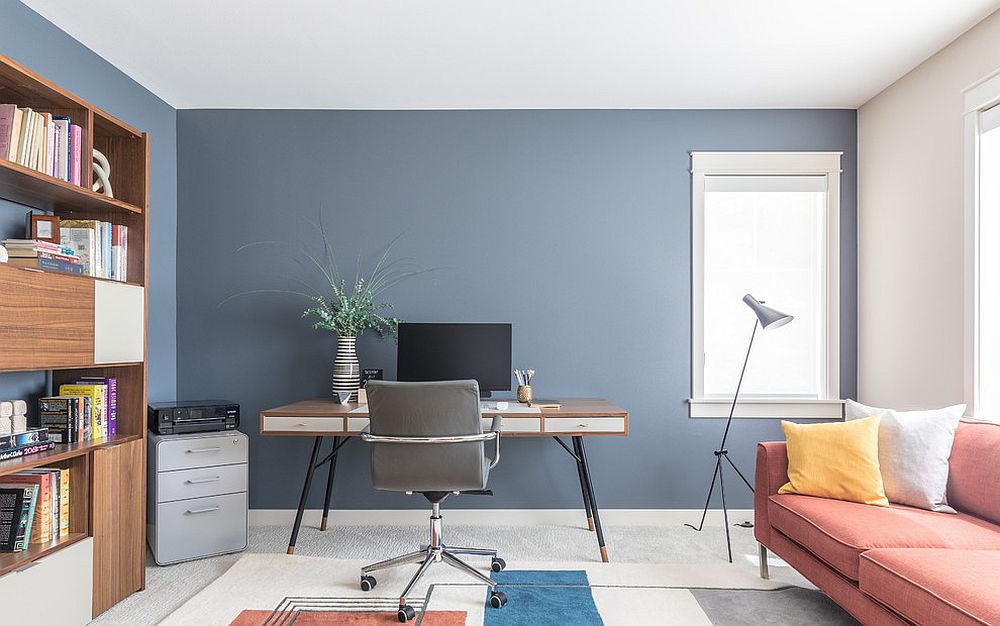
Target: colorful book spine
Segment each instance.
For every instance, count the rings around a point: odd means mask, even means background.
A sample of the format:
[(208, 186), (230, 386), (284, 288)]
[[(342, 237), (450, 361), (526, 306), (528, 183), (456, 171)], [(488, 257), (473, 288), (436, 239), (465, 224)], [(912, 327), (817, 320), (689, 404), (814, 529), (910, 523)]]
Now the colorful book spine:
[(20, 552), (26, 549), (32, 530), (32, 525), (37, 497), (37, 486), (33, 485), (10, 484), (4, 481), (0, 486), (0, 552)]
[(0, 451), (0, 461), (18, 458), (23, 456), (47, 451), (53, 449), (56, 444), (51, 441), (48, 441), (21, 447)]
[(0, 104), (0, 158), (8, 158), (11, 144), (14, 133), (15, 116), (17, 109), (16, 105), (12, 104)]
[(59, 395), (64, 396), (83, 396), (90, 399), (90, 431), (92, 439), (99, 439), (106, 436), (103, 396), (102, 391), (103, 385), (85, 384), (65, 384), (60, 386), (59, 391)]
[(29, 543), (35, 544), (49, 542), (52, 538), (52, 509), (51, 478), (48, 472), (39, 472), (34, 469), (6, 476), (2, 479), (6, 483), (20, 485), (34, 485), (38, 487), (38, 503), (36, 507), (37, 520), (29, 537)]
[(70, 527), (70, 498), (71, 472), (70, 468), (59, 468), (61, 489), (60, 492), (60, 509), (59, 532), (60, 537), (65, 537), (69, 535)]
[(48, 430), (43, 427), (34, 427), (22, 432), (3, 435), (0, 435), (0, 452), (7, 450), (36, 444), (48, 441), (50, 439)]
[(112, 437), (117, 434), (117, 420), (118, 386), (116, 377), (82, 377), (76, 381), (77, 384), (88, 385), (95, 385), (100, 386), (103, 390), (103, 396), (107, 428), (107, 436)]
[(70, 168), (71, 174), (71, 183), (75, 185), (81, 185), (81, 158), (82, 148), (81, 144), (82, 140), (82, 127), (71, 123), (70, 127), (71, 149), (71, 164)]
[(78, 441), (77, 423), (78, 411), (76, 405), (80, 398), (71, 396), (56, 396), (39, 398), (38, 425), (48, 429), (50, 439), (58, 443), (72, 443)]

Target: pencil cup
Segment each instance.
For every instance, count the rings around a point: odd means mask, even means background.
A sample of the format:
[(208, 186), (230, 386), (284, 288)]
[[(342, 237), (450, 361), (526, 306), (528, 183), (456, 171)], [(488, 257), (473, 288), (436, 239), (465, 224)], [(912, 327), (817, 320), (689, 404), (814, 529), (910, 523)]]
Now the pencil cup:
[(530, 385), (519, 385), (517, 389), (517, 398), (518, 402), (523, 403), (530, 403), (532, 399), (532, 389)]

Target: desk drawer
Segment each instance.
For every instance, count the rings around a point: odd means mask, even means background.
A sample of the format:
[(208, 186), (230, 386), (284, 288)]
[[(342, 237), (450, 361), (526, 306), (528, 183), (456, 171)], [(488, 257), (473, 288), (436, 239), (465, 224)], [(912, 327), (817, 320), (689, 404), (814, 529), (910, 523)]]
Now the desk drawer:
[(589, 432), (604, 433), (625, 433), (625, 419), (621, 417), (591, 417), (583, 418), (561, 417), (545, 417), (545, 431), (553, 433)]
[(263, 432), (301, 432), (305, 434), (312, 433), (339, 433), (344, 432), (344, 417), (280, 417), (264, 416), (263, 421)]
[[(504, 417), (502, 420), (501, 432), (510, 434), (515, 433), (537, 433), (541, 432), (541, 419), (538, 417)], [(492, 418), (482, 418), (482, 427), (484, 432), (488, 432), (492, 426)]]
[(203, 557), (243, 550), (247, 544), (247, 493), (233, 494), (158, 504), (156, 511), (156, 540), (155, 559), (158, 564), (169, 564), (196, 557)]
[(181, 470), (157, 473), (157, 503), (247, 491), (247, 464), (237, 464), (186, 470)]
[(174, 440), (159, 441), (157, 449), (157, 470), (162, 471), (203, 467), (229, 464), (246, 463), (248, 459), (248, 438), (241, 433), (231, 435), (222, 434), (218, 436), (196, 437)]
[(355, 433), (360, 432), (369, 426), (370, 420), (366, 417), (347, 417), (348, 427), (348, 432)]

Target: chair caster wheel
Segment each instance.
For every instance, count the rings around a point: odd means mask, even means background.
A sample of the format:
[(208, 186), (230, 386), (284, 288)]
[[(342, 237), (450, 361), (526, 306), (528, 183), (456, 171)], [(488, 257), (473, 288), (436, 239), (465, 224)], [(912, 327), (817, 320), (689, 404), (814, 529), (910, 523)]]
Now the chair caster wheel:
[(490, 606), (495, 609), (498, 609), (506, 605), (507, 601), (507, 597), (506, 594), (500, 591), (493, 591), (490, 596)]
[(491, 564), (491, 570), (494, 572), (500, 572), (504, 570), (506, 566), (504, 559), (497, 557), (493, 557)]
[(361, 576), (360, 586), (361, 590), (366, 592), (370, 591), (377, 585), (377, 581), (374, 577), (366, 575)]
[(399, 622), (404, 623), (412, 619), (416, 616), (415, 610), (411, 606), (407, 605), (402, 605), (397, 613), (397, 618)]

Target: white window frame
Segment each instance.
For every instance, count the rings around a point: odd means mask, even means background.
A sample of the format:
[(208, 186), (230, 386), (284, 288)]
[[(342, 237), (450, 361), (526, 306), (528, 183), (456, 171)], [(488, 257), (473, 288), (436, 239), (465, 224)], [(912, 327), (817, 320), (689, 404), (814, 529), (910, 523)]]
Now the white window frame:
[[(827, 299), (826, 322), (827, 328), (825, 373), (821, 398), (740, 398), (734, 416), (738, 418), (777, 418), (838, 419), (843, 417), (843, 402), (840, 398), (840, 182), (842, 152), (691, 152), (692, 169), (692, 308), (691, 397), (689, 401), (689, 418), (727, 418), (732, 399), (705, 398), (703, 390), (704, 338), (703, 308), (704, 304), (704, 201), (705, 177), (711, 175), (739, 176), (744, 175), (779, 176), (800, 175), (825, 176), (827, 180), (826, 269)], [(742, 306), (741, 302), (734, 302), (732, 306)], [(736, 383), (734, 371), (734, 392)]]
[[(976, 416), (976, 408), (979, 403), (979, 342), (980, 330), (978, 285), (980, 272), (979, 261), (979, 225), (980, 203), (979, 193), (980, 113), (1000, 104), (1000, 69), (970, 86), (964, 90), (964, 107), (963, 111), (965, 135), (964, 176), (965, 191), (964, 196), (964, 270), (965, 274), (964, 303), (964, 395), (967, 406), (966, 415)], [(988, 416), (993, 420), (997, 416)]]

